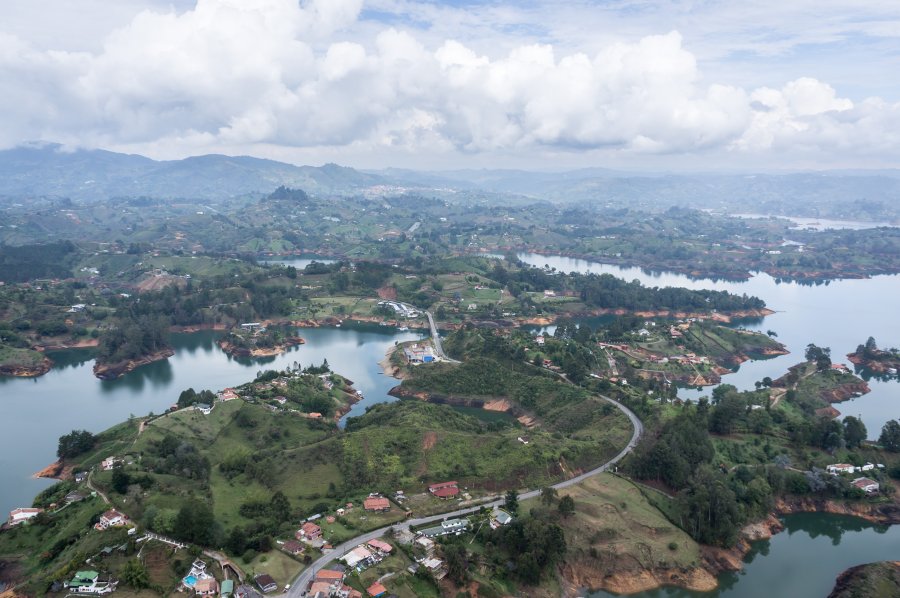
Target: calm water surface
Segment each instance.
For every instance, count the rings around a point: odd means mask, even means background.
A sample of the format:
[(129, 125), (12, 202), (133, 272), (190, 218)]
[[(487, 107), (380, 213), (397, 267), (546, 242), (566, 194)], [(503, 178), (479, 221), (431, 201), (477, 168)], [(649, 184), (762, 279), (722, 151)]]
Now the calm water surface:
[[(791, 354), (770, 359), (745, 362), (734, 374), (723, 376), (723, 382), (732, 384), (742, 390), (754, 389), (754, 383), (767, 376), (774, 379), (786, 373), (788, 367), (802, 360), (805, 347), (810, 343), (831, 348), (833, 362), (850, 364), (845, 357), (871, 335), (884, 347), (900, 347), (900, 320), (896, 306), (900, 291), (900, 275), (879, 276), (862, 280), (841, 280), (815, 285), (780, 282), (763, 272), (744, 282), (715, 281), (710, 279), (692, 279), (684, 275), (668, 272), (654, 273), (638, 268), (629, 268), (564, 257), (522, 253), (518, 256), (524, 262), (541, 267), (547, 265), (563, 272), (607, 273), (630, 280), (638, 280), (646, 286), (725, 290), (733, 293), (759, 296), (776, 313), (765, 318), (738, 322), (746, 328), (763, 332), (771, 330), (777, 334), (777, 339), (786, 345)], [(876, 438), (885, 422), (900, 417), (900, 382), (869, 380), (871, 392), (863, 396), (835, 405), (842, 414), (861, 417), (866, 426), (870, 438)], [(683, 398), (697, 398), (710, 392), (710, 387), (700, 390), (684, 389), (678, 393)]]
[(187, 388), (217, 390), (252, 380), (258, 370), (282, 369), (296, 361), (301, 365), (320, 364), (326, 358), (335, 371), (351, 379), (366, 398), (354, 406), (349, 415), (358, 415), (371, 403), (392, 399), (385, 394), (398, 381), (382, 374), (378, 363), (393, 342), (420, 339), (418, 332), (401, 333), (384, 326), (348, 327), (340, 328), (303, 328), (298, 332), (307, 342), (279, 356), (265, 359), (236, 359), (222, 352), (215, 342), (219, 334), (210, 331), (172, 335), (176, 354), (167, 360), (144, 366), (114, 381), (100, 381), (92, 375), (93, 357), (88, 350), (72, 350), (51, 354), (56, 366), (46, 375), (34, 379), (0, 377), (0, 402), (4, 415), (0, 423), (0, 514), (19, 506), (30, 506), (33, 496), (53, 481), (31, 479), (32, 474), (54, 461), (58, 437), (74, 429), (86, 429), (97, 433), (133, 415), (160, 413), (176, 402), (181, 391)]
[[(634, 598), (696, 598), (700, 597), (755, 598), (762, 596), (774, 598), (823, 598), (829, 594), (838, 575), (849, 567), (876, 561), (900, 559), (900, 526), (877, 526), (857, 518), (833, 515), (809, 514), (797, 514), (783, 518), (787, 529), (770, 540), (755, 543), (745, 560), (743, 572), (723, 574), (719, 577), (720, 588), (713, 592), (695, 592), (673, 588), (669, 588), (629, 595)], [(614, 595), (606, 592), (588, 593), (592, 598), (609, 597)]]

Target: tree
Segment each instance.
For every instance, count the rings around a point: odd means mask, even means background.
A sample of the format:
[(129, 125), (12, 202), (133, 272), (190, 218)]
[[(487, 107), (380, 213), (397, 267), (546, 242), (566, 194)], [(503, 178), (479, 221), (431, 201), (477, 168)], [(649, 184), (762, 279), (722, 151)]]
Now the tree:
[(830, 348), (822, 348), (811, 343), (806, 347), (805, 356), (807, 361), (814, 362), (818, 371), (826, 371), (831, 367)]
[(459, 544), (452, 544), (444, 548), (444, 554), (447, 564), (448, 575), (456, 584), (461, 585), (467, 580), (468, 560), (468, 555), (464, 546)]
[(559, 513), (564, 517), (568, 517), (575, 513), (575, 506), (574, 499), (569, 495), (564, 495), (560, 500), (558, 506)]
[(114, 491), (120, 494), (125, 494), (131, 481), (131, 477), (120, 467), (113, 470), (111, 484)]
[(60, 459), (64, 459), (74, 457), (84, 453), (92, 449), (95, 443), (95, 436), (87, 430), (74, 430), (68, 434), (64, 435), (59, 438), (57, 455)]
[(512, 515), (517, 515), (519, 506), (518, 499), (518, 495), (515, 489), (511, 489), (506, 492), (504, 504), (504, 509)]
[(177, 513), (173, 533), (180, 539), (202, 545), (210, 545), (215, 537), (215, 521), (212, 511), (208, 505), (193, 498), (185, 503)]
[(883, 427), (879, 439), (879, 444), (886, 450), (893, 452), (900, 452), (900, 423), (896, 420), (889, 420)]
[(859, 419), (853, 416), (848, 416), (843, 419), (844, 435), (844, 440), (849, 448), (859, 447), (863, 441), (867, 438), (867, 430), (863, 422)]
[(865, 346), (865, 350), (866, 354), (870, 356), (875, 354), (877, 352), (878, 348), (877, 344), (874, 337), (870, 336), (867, 340)]
[(119, 575), (123, 583), (135, 589), (140, 589), (149, 587), (150, 583), (147, 568), (136, 558), (126, 562), (120, 571)]
[(542, 504), (549, 507), (556, 499), (558, 495), (557, 489), (548, 486), (541, 490), (540, 499)]
[(728, 547), (732, 546), (737, 538), (737, 532), (742, 522), (741, 512), (734, 492), (729, 488), (723, 475), (710, 467), (704, 466), (697, 471), (687, 488), (678, 494), (677, 501), (681, 516), (682, 526), (693, 538), (702, 543)]
[(276, 521), (281, 522), (287, 521), (290, 517), (291, 513), (291, 509), (290, 504), (286, 496), (280, 491), (276, 491), (273, 495), (270, 502), (269, 508), (272, 516)]

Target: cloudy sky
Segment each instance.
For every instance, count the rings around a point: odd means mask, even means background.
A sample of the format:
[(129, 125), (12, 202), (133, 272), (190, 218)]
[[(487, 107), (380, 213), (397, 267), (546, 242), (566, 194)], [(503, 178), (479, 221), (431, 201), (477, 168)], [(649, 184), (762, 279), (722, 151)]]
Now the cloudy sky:
[(0, 11), (0, 148), (41, 140), (170, 158), (207, 153), (246, 154), (305, 164), (336, 162), (352, 166), (429, 168), (488, 167), (561, 168), (595, 166), (641, 169), (779, 169), (900, 167), (900, 2), (843, 0), (527, 0), (519, 2), (451, 0), (3, 0)]

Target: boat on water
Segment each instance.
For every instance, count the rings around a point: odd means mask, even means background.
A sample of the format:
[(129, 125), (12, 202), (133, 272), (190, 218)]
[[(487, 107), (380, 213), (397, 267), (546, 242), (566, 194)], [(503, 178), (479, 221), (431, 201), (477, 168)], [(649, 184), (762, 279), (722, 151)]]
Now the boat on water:
[(407, 326), (402, 326), (398, 328), (398, 331), (403, 331), (401, 332), (409, 331), (409, 327)]

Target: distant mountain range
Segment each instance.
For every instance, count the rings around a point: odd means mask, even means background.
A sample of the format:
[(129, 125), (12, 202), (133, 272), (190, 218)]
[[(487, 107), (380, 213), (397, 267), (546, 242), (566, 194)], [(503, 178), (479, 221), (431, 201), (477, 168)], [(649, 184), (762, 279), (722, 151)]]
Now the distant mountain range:
[(857, 216), (865, 219), (898, 218), (900, 201), (900, 170), (804, 172), (788, 174), (757, 174), (637, 173), (594, 168), (557, 172), (537, 172), (495, 169), (439, 171), (418, 171), (396, 168), (366, 172), (330, 163), (320, 167), (292, 165), (271, 160), (242, 156), (206, 155), (171, 161), (157, 161), (146, 157), (99, 150), (66, 150), (58, 144), (32, 144), (0, 152), (0, 197), (13, 198), (44, 197), (68, 197), (75, 201), (100, 201), (114, 197), (141, 197), (223, 200), (234, 197), (267, 194), (280, 186), (302, 189), (313, 195), (342, 195), (377, 192), (380, 185), (390, 194), (401, 186), (420, 193), (469, 192), (566, 203), (590, 202), (614, 207), (659, 208), (675, 205), (736, 211), (819, 216), (819, 207), (828, 206), (820, 215)]
[(221, 199), (249, 194), (267, 194), (282, 185), (302, 189), (314, 194), (346, 193), (383, 183), (381, 177), (333, 164), (327, 164), (321, 167), (297, 166), (275, 161), (244, 156), (205, 155), (170, 161), (156, 161), (146, 157), (99, 150), (83, 150), (67, 151), (55, 143), (20, 147), (0, 152), (0, 195), (9, 197), (50, 196), (68, 197), (77, 201), (103, 200), (113, 197), (137, 197), (142, 196), (166, 198)]

